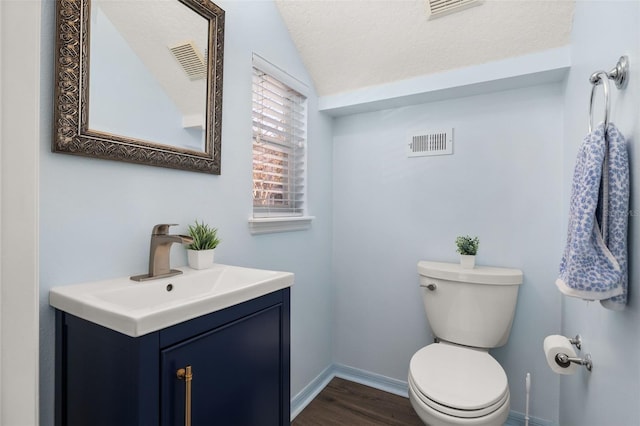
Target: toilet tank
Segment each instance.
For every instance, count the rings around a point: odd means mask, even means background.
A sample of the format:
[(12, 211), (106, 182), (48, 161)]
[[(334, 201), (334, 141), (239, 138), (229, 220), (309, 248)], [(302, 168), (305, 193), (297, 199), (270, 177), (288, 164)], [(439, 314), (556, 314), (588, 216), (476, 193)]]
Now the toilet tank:
[(492, 348), (504, 345), (508, 340), (514, 316), (519, 286), (522, 282), (523, 275), (521, 270), (483, 266), (477, 266), (472, 269), (462, 269), (459, 264), (438, 262), (420, 261), (418, 265), (421, 292), (429, 324), (434, 335), (439, 339), (468, 346), (482, 348)]

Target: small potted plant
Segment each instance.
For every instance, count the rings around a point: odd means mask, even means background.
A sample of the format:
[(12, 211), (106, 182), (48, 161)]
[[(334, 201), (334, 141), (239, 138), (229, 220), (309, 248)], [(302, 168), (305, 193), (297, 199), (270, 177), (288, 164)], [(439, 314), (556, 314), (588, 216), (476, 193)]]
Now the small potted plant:
[(221, 241), (217, 236), (217, 228), (211, 227), (203, 222), (199, 223), (196, 219), (195, 225), (189, 225), (189, 235), (193, 238), (193, 242), (187, 246), (188, 263), (191, 268), (196, 269), (206, 269), (211, 267), (214, 262), (214, 250)]
[(458, 236), (456, 239), (457, 252), (460, 254), (460, 264), (463, 269), (473, 269), (475, 265), (475, 256), (477, 252), (479, 244), (479, 237), (472, 237), (468, 236)]

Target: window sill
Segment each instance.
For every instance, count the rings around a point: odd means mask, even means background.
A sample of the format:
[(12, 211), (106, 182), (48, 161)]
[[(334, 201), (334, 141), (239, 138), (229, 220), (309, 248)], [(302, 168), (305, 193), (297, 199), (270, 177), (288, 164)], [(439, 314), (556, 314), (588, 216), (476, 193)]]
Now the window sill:
[(295, 231), (305, 230), (311, 228), (311, 221), (315, 218), (312, 216), (299, 216), (295, 217), (278, 217), (256, 218), (250, 218), (248, 222), (251, 234), (253, 235), (271, 233)]

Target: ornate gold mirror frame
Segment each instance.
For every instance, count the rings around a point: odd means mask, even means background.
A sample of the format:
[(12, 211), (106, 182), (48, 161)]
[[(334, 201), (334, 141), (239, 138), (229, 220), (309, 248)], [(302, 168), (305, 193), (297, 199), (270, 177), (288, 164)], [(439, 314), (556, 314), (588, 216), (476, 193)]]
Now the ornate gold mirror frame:
[[(54, 133), (51, 151), (62, 153), (215, 174), (220, 174), (221, 152), (222, 93), (224, 37), (224, 11), (209, 0), (177, 0), (208, 21), (207, 72), (207, 86), (204, 137), (204, 150), (200, 151), (167, 145), (147, 140), (88, 129), (89, 94), (90, 26), (91, 0), (57, 0), (56, 25)], [(148, 7), (153, 7), (151, 2)]]

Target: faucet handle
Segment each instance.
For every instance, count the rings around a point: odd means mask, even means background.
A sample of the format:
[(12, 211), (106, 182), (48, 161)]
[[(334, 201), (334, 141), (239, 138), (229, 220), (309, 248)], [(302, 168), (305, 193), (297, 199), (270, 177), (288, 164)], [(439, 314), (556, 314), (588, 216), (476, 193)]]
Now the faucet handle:
[(176, 226), (179, 224), (158, 224), (154, 226), (152, 233), (152, 235), (167, 235), (169, 231), (169, 227), (172, 226)]

